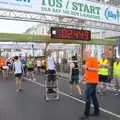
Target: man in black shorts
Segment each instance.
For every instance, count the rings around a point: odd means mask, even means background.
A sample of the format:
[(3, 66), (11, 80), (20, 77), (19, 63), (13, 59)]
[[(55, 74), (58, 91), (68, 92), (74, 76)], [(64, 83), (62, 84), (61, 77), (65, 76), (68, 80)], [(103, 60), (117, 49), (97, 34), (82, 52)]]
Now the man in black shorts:
[[(52, 58), (50, 50), (47, 54), (47, 59), (46, 60), (47, 64), (47, 68), (48, 80), (48, 84), (49, 82), (51, 87), (54, 83), (56, 79), (56, 75), (54, 74), (56, 74), (55, 63), (53, 57)], [(54, 92), (52, 87), (48, 89), (48, 93), (51, 93), (55, 92), (55, 90)]]

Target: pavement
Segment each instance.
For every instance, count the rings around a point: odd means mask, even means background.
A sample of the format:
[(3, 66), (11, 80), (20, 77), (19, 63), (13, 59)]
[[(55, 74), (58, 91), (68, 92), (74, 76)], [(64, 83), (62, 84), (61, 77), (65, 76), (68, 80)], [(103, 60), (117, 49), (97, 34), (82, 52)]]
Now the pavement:
[[(36, 76), (37, 81), (35, 82), (27, 78), (24, 78), (25, 81), (23, 83), (24, 90), (20, 93), (16, 93), (15, 83), (15, 79), (14, 76), (9, 77), (9, 79), (5, 80), (4, 81), (0, 75), (0, 120), (80, 120), (81, 113), (82, 115), (84, 111), (84, 100), (80, 100), (78, 94), (74, 93), (72, 93), (70, 85), (68, 79), (65, 79), (61, 77), (57, 78), (59, 79), (60, 100), (61, 101), (52, 101), (46, 102), (44, 99), (44, 91), (43, 87), (44, 79), (44, 75), (40, 75)], [(120, 96), (114, 96), (114, 92), (108, 90), (105, 96), (98, 96), (99, 101), (100, 105), (101, 115), (98, 117), (90, 117), (90, 119), (88, 120), (120, 120)], [(93, 109), (91, 106), (91, 111), (93, 111)]]

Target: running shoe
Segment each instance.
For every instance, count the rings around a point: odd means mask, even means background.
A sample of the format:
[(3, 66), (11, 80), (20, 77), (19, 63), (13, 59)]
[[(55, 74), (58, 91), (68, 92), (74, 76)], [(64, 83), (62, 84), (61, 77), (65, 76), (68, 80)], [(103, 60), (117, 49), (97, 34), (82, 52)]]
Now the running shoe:
[(120, 95), (120, 93), (116, 93), (113, 95), (117, 96)]
[(80, 117), (80, 120), (89, 120), (89, 116), (83, 115)]
[(17, 94), (19, 91), (19, 89), (16, 89)]

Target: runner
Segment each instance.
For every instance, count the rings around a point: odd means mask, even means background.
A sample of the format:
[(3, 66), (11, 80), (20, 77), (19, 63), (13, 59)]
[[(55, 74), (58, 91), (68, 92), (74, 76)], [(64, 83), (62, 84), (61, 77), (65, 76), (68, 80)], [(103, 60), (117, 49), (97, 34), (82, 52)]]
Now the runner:
[(34, 62), (31, 56), (29, 56), (29, 59), (28, 57), (26, 65), (27, 67), (27, 76), (31, 78), (29, 79), (36, 81), (35, 77), (34, 76)]
[(79, 70), (77, 61), (73, 55), (72, 59), (72, 63), (70, 65), (70, 82), (72, 85), (72, 90), (76, 92), (77, 91), (79, 93), (80, 97), (81, 100), (82, 98), (82, 94), (79, 84)]
[(41, 66), (41, 61), (40, 57), (38, 57), (36, 63), (37, 61), (37, 73), (39, 76), (40, 72)]
[(6, 63), (9, 68), (8, 71), (8, 76), (12, 75), (12, 66), (13, 68), (12, 63), (13, 65), (12, 60), (13, 59), (9, 58), (7, 59), (7, 63)]
[(20, 60), (22, 64), (23, 69), (22, 73), (23, 71), (23, 75), (26, 75), (26, 62), (27, 62), (24, 57), (20, 56), (22, 57), (19, 57)]
[(16, 80), (16, 92), (18, 92), (22, 90), (21, 75), (22, 77), (22, 65), (19, 59), (18, 60), (18, 56), (15, 56), (14, 59), (13, 67), (14, 71), (14, 73)]
[(4, 58), (2, 61), (2, 68), (3, 80), (4, 80), (8, 78), (8, 72), (9, 68), (7, 64), (7, 60)]
[(116, 90), (115, 93), (116, 96), (120, 95), (120, 58), (117, 58), (113, 65), (113, 79), (115, 90)]

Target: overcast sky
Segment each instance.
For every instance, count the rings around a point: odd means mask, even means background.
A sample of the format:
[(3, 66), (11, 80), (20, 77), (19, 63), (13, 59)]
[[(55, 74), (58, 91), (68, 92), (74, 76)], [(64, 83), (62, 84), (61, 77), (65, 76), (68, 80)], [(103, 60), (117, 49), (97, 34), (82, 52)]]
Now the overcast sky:
[(20, 21), (8, 20), (0, 19), (0, 33), (4, 32), (5, 33), (21, 33), (25, 32), (25, 30), (37, 24), (38, 23), (28, 22)]

